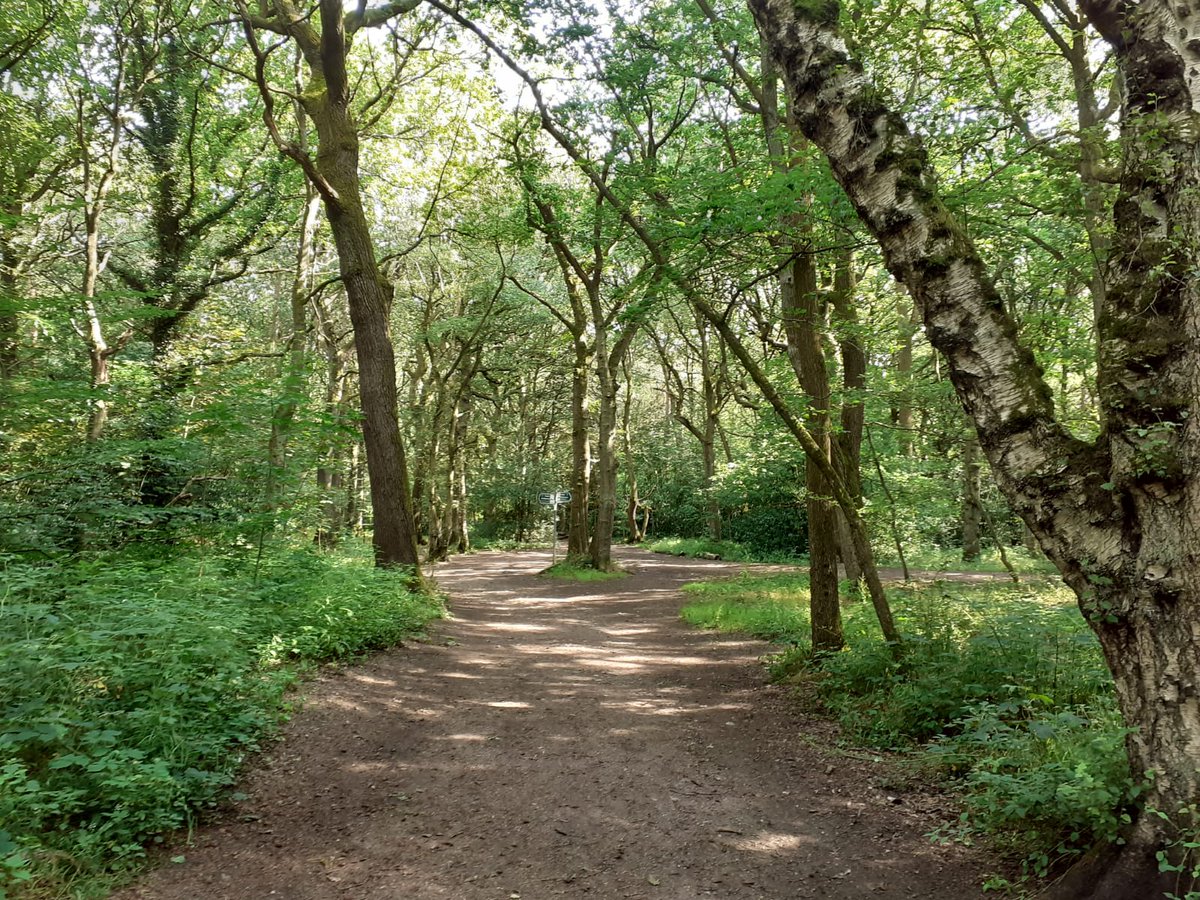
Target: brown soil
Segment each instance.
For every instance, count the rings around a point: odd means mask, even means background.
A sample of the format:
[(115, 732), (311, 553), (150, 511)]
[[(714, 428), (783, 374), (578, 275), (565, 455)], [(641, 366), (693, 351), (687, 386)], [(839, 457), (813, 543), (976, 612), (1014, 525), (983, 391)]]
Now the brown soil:
[(437, 570), (438, 583), (450, 593), (454, 618), (438, 626), (430, 642), (379, 654), (360, 666), (326, 673), (308, 687), (304, 709), (241, 789), (250, 797), (233, 807), (223, 821), (196, 831), (193, 845), (166, 852), (186, 855), (184, 863), (165, 863), (119, 897), (200, 900), (277, 897), (286, 900), (535, 900), (552, 897), (693, 899), (698, 898), (964, 898), (978, 896), (983, 875), (1000, 867), (983, 851), (933, 845), (923, 835), (953, 812), (935, 795), (886, 789), (893, 763), (835, 751), (831, 724), (806, 717), (785, 689), (764, 683), (760, 643), (689, 630), (678, 619), (680, 584), (742, 569), (737, 564), (680, 559), (626, 550), (618, 554), (630, 577), (595, 584), (533, 577), (550, 562), (548, 553), (481, 554), (457, 559)]

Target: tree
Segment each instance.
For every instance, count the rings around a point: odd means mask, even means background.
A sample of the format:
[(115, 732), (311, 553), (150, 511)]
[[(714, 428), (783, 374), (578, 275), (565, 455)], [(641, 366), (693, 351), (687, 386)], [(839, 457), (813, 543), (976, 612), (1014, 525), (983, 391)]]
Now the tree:
[[(319, 14), (320, 30), (288, 0), (275, 0), (260, 14), (252, 14), (243, 2), (239, 6), (247, 41), (255, 57), (255, 71), (267, 127), (280, 151), (297, 163), (321, 196), (337, 250), (354, 332), (359, 368), (360, 399), (374, 521), (373, 540), (379, 566), (417, 566), (418, 557), (407, 466), (396, 407), (397, 389), (395, 355), (388, 328), (393, 288), (380, 269), (362, 197), (359, 170), (360, 135), (353, 106), (354, 96), (349, 65), (353, 36), (363, 29), (380, 26), (416, 7), (418, 0), (401, 0), (369, 9), (363, 3), (347, 14), (337, 0), (321, 0)], [(318, 134), (315, 159), (298, 142), (285, 138), (274, 115), (274, 91), (267, 79), (270, 50), (259, 45), (258, 30), (284, 35), (296, 43), (310, 76), (299, 97)], [(383, 85), (369, 105), (382, 101)]]
[(589, 370), (595, 347), (588, 334), (591, 325), (590, 306), (584, 299), (591, 293), (599, 294), (612, 237), (604, 233), (598, 201), (593, 211), (589, 253), (577, 255), (554, 204), (538, 181), (532, 159), (522, 149), (522, 135), (512, 136), (513, 171), (523, 190), (528, 207), (526, 218), (530, 226), (543, 236), (553, 255), (568, 303), (569, 313), (559, 310), (557, 305), (510, 276), (516, 286), (534, 299), (559, 321), (570, 336), (573, 354), (571, 385), (571, 499), (568, 506), (567, 557), (577, 563), (588, 557), (590, 492), (592, 485), (592, 460), (589, 433)]
[(1200, 96), (1196, 49), (1184, 42), (1196, 7), (1151, 0), (1083, 3), (1091, 23), (1111, 46), (1123, 76), (1120, 182), (1106, 285), (1097, 320), (1102, 431), (1093, 443), (1075, 437), (1056, 420), (1050, 390), (1001, 301), (974, 246), (940, 197), (923, 146), (868, 78), (839, 33), (840, 3), (749, 0), (759, 28), (786, 81), (801, 129), (828, 157), (831, 169), (880, 247), (892, 274), (906, 285), (920, 307), (929, 340), (945, 356), (957, 394), (972, 419), (1001, 489), (1078, 597), (1081, 610), (1101, 643), (1130, 733), (1126, 744), (1133, 777), (1147, 780), (1141, 813), (1123, 845), (1106, 858), (1102, 876), (1084, 875), (1064, 888), (1064, 896), (1129, 897), (1165, 881), (1155, 860), (1200, 798), (1200, 645), (1195, 638), (1200, 626), (1200, 420), (1194, 372), (1200, 363), (1200, 304), (1193, 267), (1200, 252), (1200, 173), (1194, 124)]
[(128, 6), (113, 10), (117, 23), (111, 32), (98, 60), (80, 59), (80, 82), (71, 94), (75, 110), (75, 140), (82, 167), (81, 197), (84, 231), (84, 265), (80, 295), (84, 324), (75, 327), (87, 346), (90, 368), (90, 399), (86, 438), (96, 442), (103, 436), (109, 417), (108, 389), (111, 383), (110, 360), (126, 346), (134, 331), (128, 326), (115, 338), (107, 337), (98, 298), (100, 278), (111, 256), (101, 250), (101, 225), (124, 158), (122, 145), (125, 134), (123, 119), (130, 103), (136, 103), (147, 84), (147, 73), (132, 71), (134, 11)]
[[(439, 0), (426, 0), (432, 6), (477, 35), (483, 43), (523, 80), (533, 96), (543, 131), (550, 135), (585, 175), (594, 188), (646, 250), (653, 288), (664, 282), (677, 290), (717, 331), (803, 449), (810, 464), (817, 467), (845, 515), (855, 550), (866, 580), (871, 600), (882, 630), (896, 656), (902, 653), (902, 641), (881, 583), (868, 536), (855, 503), (827, 452), (793, 413), (731, 328), (727, 316), (720, 315), (688, 272), (682, 271), (673, 263), (671, 242), (652, 233), (645, 217), (635, 212), (632, 201), (620, 197), (577, 142), (554, 117), (537, 80), (477, 25)], [(678, 114), (685, 98), (681, 95), (674, 105), (675, 117), (670, 116), (657, 138), (652, 127), (640, 142), (641, 162), (650, 164), (650, 173), (655, 174), (660, 147), (682, 124), (686, 117)], [(651, 178), (644, 198), (654, 206), (669, 211), (669, 199), (653, 190), (655, 181)], [(643, 138), (636, 128), (631, 128), (635, 138)]]
[[(696, 309), (688, 309), (692, 322), (683, 322), (673, 308), (667, 308), (679, 346), (675, 346), (657, 329), (651, 330), (651, 338), (658, 352), (664, 375), (664, 387), (671, 415), (700, 445), (704, 479), (706, 523), (709, 537), (716, 542), (722, 540), (721, 510), (716, 494), (717, 458), (718, 438), (721, 434), (721, 412), (733, 395), (733, 387), (723, 346), (715, 337), (709, 324)], [(675, 360), (681, 356), (689, 371), (682, 372)], [(726, 460), (731, 461), (727, 449)]]

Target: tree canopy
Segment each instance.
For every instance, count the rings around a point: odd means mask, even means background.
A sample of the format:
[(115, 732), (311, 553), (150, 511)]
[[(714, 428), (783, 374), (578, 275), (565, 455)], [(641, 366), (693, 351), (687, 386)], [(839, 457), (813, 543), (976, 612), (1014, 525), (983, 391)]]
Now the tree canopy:
[[(1105, 806), (1130, 824), (1073, 889), (1105, 897), (1188, 870), (1200, 789), (1200, 575), (1198, 240), (1196, 11), (1183, 2), (900, 0), (661, 0), (648, 4), (402, 0), (386, 3), (31, 0), (0, 14), (0, 563), (27, 616), (106, 560), (151, 580), (154, 561), (186, 567), (217, 555), (257, 584), (266, 566), (300, 552), (319, 568), (360, 546), (418, 597), (433, 563), (470, 549), (564, 542), (569, 565), (612, 571), (614, 543), (682, 539), (699, 552), (799, 559), (808, 568), (809, 648), (818, 667), (848, 645), (842, 615), (862, 594), (898, 678), (923, 651), (895, 616), (879, 565), (995, 553), (1017, 580), (1023, 566), (1059, 572), (1101, 649), (1124, 728), (1128, 780)], [(0, 709), (0, 748), (28, 786), (65, 757), (38, 749), (17, 706)], [(0, 861), (27, 875), (50, 817), (21, 833), (0, 829)], [(1119, 835), (1079, 836), (1073, 851)]]

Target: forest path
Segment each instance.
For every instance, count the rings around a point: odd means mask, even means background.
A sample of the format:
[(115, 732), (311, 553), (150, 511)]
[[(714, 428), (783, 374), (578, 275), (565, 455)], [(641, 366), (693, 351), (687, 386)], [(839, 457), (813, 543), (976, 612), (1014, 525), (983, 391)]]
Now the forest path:
[(450, 594), (453, 619), (437, 624), (430, 642), (379, 654), (360, 666), (325, 673), (307, 688), (304, 708), (285, 729), (284, 738), (245, 779), (243, 800), (219, 823), (199, 829), (183, 863), (165, 863), (118, 897), (223, 900), (276, 897), (285, 900), (537, 900), (548, 897), (785, 900), (796, 898), (962, 898), (978, 896), (982, 875), (999, 867), (982, 851), (932, 845), (923, 835), (945, 815), (934, 796), (889, 793), (875, 784), (888, 767), (815, 749), (830, 740), (832, 725), (804, 717), (784, 689), (763, 683), (762, 643), (690, 630), (678, 619), (680, 584), (747, 568), (739, 564), (687, 560), (624, 549), (616, 553), (629, 578), (586, 584), (534, 576), (551, 561), (545, 552), (470, 555), (438, 567), (437, 580)]

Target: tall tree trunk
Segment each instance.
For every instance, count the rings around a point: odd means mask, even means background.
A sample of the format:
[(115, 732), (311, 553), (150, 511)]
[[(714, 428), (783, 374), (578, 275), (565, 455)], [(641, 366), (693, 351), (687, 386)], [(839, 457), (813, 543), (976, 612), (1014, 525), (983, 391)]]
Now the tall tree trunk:
[(705, 490), (706, 523), (709, 537), (716, 542), (723, 540), (723, 529), (720, 505), (716, 490), (717, 476), (716, 443), (718, 434), (721, 404), (717, 388), (716, 377), (709, 351), (709, 333), (707, 324), (698, 312), (693, 312), (696, 317), (698, 353), (701, 370), (701, 386), (704, 405), (704, 425), (701, 438), (702, 460)]
[(98, 441), (102, 437), (109, 415), (107, 393), (111, 380), (108, 361), (111, 355), (109, 346), (105, 338), (102, 324), (95, 302), (96, 289), (100, 268), (98, 247), (100, 210), (104, 207), (102, 197), (97, 206), (87, 211), (85, 215), (85, 266), (82, 293), (87, 328), (86, 332), (90, 369), (90, 385), (92, 392), (86, 434), (88, 441)]
[(611, 553), (616, 514), (618, 458), (616, 436), (617, 429), (619, 373), (621, 364), (638, 330), (637, 322), (624, 322), (619, 336), (610, 347), (604, 324), (606, 320), (600, 297), (601, 285), (598, 277), (587, 284), (588, 302), (596, 329), (594, 347), (599, 403), (597, 427), (596, 477), (595, 482), (597, 511), (589, 548), (592, 566), (602, 572), (614, 569)]
[[(818, 285), (815, 259), (812, 253), (801, 252), (781, 280), (782, 312), (790, 360), (809, 402), (807, 423), (810, 432), (826, 458), (831, 455), (830, 413), (831, 395), (822, 338), (823, 302)], [(817, 652), (839, 651), (844, 644), (838, 587), (838, 522), (828, 482), (817, 466), (808, 464), (805, 470), (810, 586), (810, 618), (813, 650)]]
[(598, 332), (596, 340), (596, 370), (599, 399), (597, 425), (597, 449), (595, 470), (596, 516), (591, 536), (590, 553), (592, 566), (601, 571), (610, 571), (613, 567), (611, 555), (615, 519), (618, 457), (616, 443), (617, 419), (617, 381), (609, 364), (605, 337)]
[(445, 515), (445, 506), (440, 489), (445, 485), (439, 483), (443, 438), (445, 391), (439, 383), (435, 402), (436, 410), (430, 426), (426, 451), (426, 499), (428, 530), (428, 541), (427, 558), (431, 561), (441, 561), (447, 558), (449, 543)]
[(340, 102), (327, 98), (319, 105), (315, 102), (308, 108), (321, 136), (316, 164), (337, 197), (324, 202), (339, 259), (339, 266), (348, 301), (358, 363), (360, 404), (373, 518), (372, 541), (378, 566), (418, 566), (404, 447), (401, 440), (396, 404), (397, 388), (395, 358), (389, 332), (392, 288), (378, 268), (374, 247), (359, 191), (357, 130), (350, 115), (347, 97)]
[[(867, 532), (858, 511), (858, 507), (849, 494), (832, 462), (803, 424), (796, 416), (724, 316), (720, 315), (699, 293), (692, 293), (689, 299), (722, 337), (727, 347), (749, 375), (774, 411), (803, 449), (808, 464), (821, 470), (832, 490), (833, 497), (845, 515), (870, 598), (882, 632), (897, 657), (901, 655), (903, 642), (890, 610), (890, 605), (880, 579)], [(687, 288), (687, 282), (680, 281), (675, 284)]]
[(363, 443), (360, 439), (352, 443), (347, 464), (347, 472), (344, 483), (345, 493), (345, 521), (355, 535), (362, 536), (365, 526), (365, 515), (362, 500), (364, 496)]
[(1139, 800), (1160, 815), (1143, 813), (1097, 871), (1076, 872), (1056, 888), (1063, 897), (1127, 898), (1176, 889), (1172, 875), (1160, 873), (1155, 853), (1167, 853), (1200, 796), (1200, 505), (1200, 307), (1200, 286), (1191, 267), (1200, 255), (1200, 161), (1194, 122), (1200, 103), (1200, 58), (1188, 37), (1197, 11), (1191, 3), (1089, 1), (1082, 4), (1092, 24), (1112, 46), (1126, 84), (1122, 121), (1122, 165), (1105, 299), (1097, 322), (1102, 431), (1095, 443), (1080, 442), (1055, 420), (1052, 396), (1031, 353), (1019, 344), (1016, 330), (966, 233), (939, 198), (925, 152), (849, 53), (838, 31), (838, 3), (794, 4), (788, 0), (749, 0), (760, 30), (787, 79), (802, 128), (827, 157), (833, 173), (880, 245), (889, 268), (917, 298), (931, 343), (945, 355), (954, 387), (974, 423), (998, 484), (1075, 592), (1082, 612), (1100, 641), (1127, 726), (1127, 749), (1133, 778), (1154, 772)]
[(626, 477), (627, 498), (625, 512), (625, 520), (628, 543), (635, 544), (640, 543), (643, 537), (639, 531), (638, 514), (641, 507), (639, 492), (637, 462), (635, 457), (632, 434), (632, 422), (634, 391), (633, 375), (630, 357), (627, 353), (621, 364), (624, 375), (625, 396), (622, 405), (621, 437)]
[(588, 414), (587, 410), (590, 349), (581, 329), (573, 338), (574, 358), (572, 371), (571, 426), (572, 458), (571, 491), (572, 495), (568, 512), (568, 538), (567, 557), (578, 562), (588, 557), (589, 516), (589, 496), (591, 485), (592, 464), (588, 428)]
[(111, 383), (109, 361), (122, 347), (129, 334), (110, 344), (106, 339), (100, 314), (96, 301), (99, 278), (104, 267), (99, 248), (101, 220), (120, 165), (120, 151), (123, 128), (120, 119), (120, 106), (123, 95), (125, 61), (122, 55), (116, 62), (118, 67), (110, 106), (105, 112), (110, 129), (102, 167), (97, 178), (91, 156), (91, 138), (86, 121), (85, 101), (82, 96), (77, 98), (76, 121), (76, 141), (82, 157), (85, 242), (84, 271), (82, 281), (82, 304), (87, 329), (81, 329), (88, 349), (91, 391), (86, 436), (88, 441), (99, 441), (103, 435), (109, 417), (108, 390)]
[[(432, 365), (425, 342), (417, 340), (413, 353), (413, 362), (408, 374), (407, 404), (410, 414), (411, 433), (415, 435), (416, 458), (411, 485), (411, 500), (414, 528), (418, 545), (427, 544), (429, 525), (427, 520), (426, 497), (427, 472), (430, 463), (427, 443), (432, 431), (429, 425), (431, 403), (427, 402), (429, 398)], [(432, 306), (428, 306), (420, 331), (427, 332), (430, 325), (429, 317), (432, 312)], [(418, 438), (425, 438), (424, 443)]]
[[(373, 515), (372, 543), (377, 566), (409, 566), (419, 580), (417, 546), (405, 453), (398, 421), (396, 365), (389, 324), (393, 287), (380, 270), (361, 196), (359, 166), (360, 137), (353, 113), (348, 56), (352, 33), (366, 26), (381, 24), (416, 4), (392, 3), (369, 16), (364, 8), (348, 14), (339, 0), (319, 0), (319, 35), (308, 17), (298, 15), (287, 0), (261, 5), (262, 15), (254, 16), (243, 2), (238, 5), (247, 41), (256, 60), (255, 72), (268, 128), (280, 151), (297, 162), (320, 194), (334, 240), (354, 334), (358, 365), (360, 408)], [(267, 82), (267, 55), (258, 44), (257, 27), (287, 34), (296, 41), (311, 75), (300, 98), (317, 131), (318, 143), (315, 161), (299, 144), (284, 139), (274, 116), (274, 93)]]
[(99, 441), (103, 436), (109, 417), (108, 391), (111, 384), (110, 360), (123, 346), (128, 333), (111, 345), (106, 340), (102, 321), (95, 301), (99, 276), (103, 265), (98, 251), (100, 215), (104, 204), (102, 195), (85, 215), (85, 266), (82, 295), (90, 369), (90, 387), (92, 391), (86, 433), (87, 440), (91, 442)]
[(325, 357), (325, 391), (323, 409), (326, 421), (337, 424), (332, 436), (324, 438), (318, 453), (319, 462), (316, 475), (323, 520), (316, 530), (315, 542), (324, 549), (333, 549), (349, 521), (345, 490), (346, 450), (343, 425), (349, 417), (346, 389), (345, 353), (338, 343), (337, 325), (331, 311), (322, 301), (314, 307), (319, 318), (317, 333), (319, 342)]
[[(862, 502), (861, 458), (865, 415), (866, 357), (858, 330), (857, 314), (854, 302), (855, 282), (853, 250), (839, 251), (836, 265), (834, 289), (830, 298), (837, 321), (838, 343), (842, 363), (843, 397), (840, 416), (840, 430), (836, 438), (839, 453), (835, 459), (849, 494), (858, 504)], [(853, 545), (853, 537), (844, 513), (837, 507), (838, 545), (840, 558), (848, 580), (856, 584), (862, 579), (862, 572)]]
[(454, 449), (452, 469), (451, 500), (453, 511), (449, 539), (450, 548), (453, 552), (465, 553), (469, 550), (467, 472), (467, 444), (472, 405), (470, 388), (462, 390), (457, 406), (454, 423)]
[(703, 434), (704, 438), (701, 442), (702, 469), (705, 487), (705, 502), (706, 526), (709, 537), (714, 541), (721, 541), (723, 531), (719, 500), (715, 494), (716, 474), (716, 452), (715, 431), (712, 420), (708, 418)]
[(265, 503), (269, 512), (275, 512), (278, 507), (282, 480), (286, 474), (288, 446), (297, 411), (304, 396), (304, 385), (307, 362), (305, 347), (308, 316), (307, 312), (315, 259), (315, 235), (320, 205), (319, 197), (309, 185), (307, 198), (301, 218), (295, 266), (289, 296), (290, 318), (287, 364), (283, 381), (283, 395), (273, 409), (268, 447), (268, 474)]
[(962, 547), (962, 559), (967, 562), (974, 562), (979, 560), (981, 553), (981, 530), (983, 519), (983, 511), (981, 503), (981, 478), (982, 462), (979, 458), (979, 447), (977, 438), (973, 434), (964, 441), (962, 448), (962, 459), (963, 491), (961, 513)]
[[(780, 273), (781, 311), (787, 339), (788, 357), (811, 407), (805, 422), (824, 459), (832, 459), (830, 406), (831, 396), (822, 335), (824, 304), (818, 289), (815, 257), (808, 247), (793, 245), (785, 248), (795, 255), (795, 261)], [(838, 556), (839, 520), (830, 496), (830, 486), (820, 470), (809, 461), (805, 469), (810, 585), (810, 619), (813, 651), (822, 652), (840, 650), (844, 644), (838, 588)], [(764, 67), (760, 108), (765, 137), (774, 169), (786, 173), (795, 163), (796, 151), (804, 140), (788, 114), (785, 145), (778, 99), (778, 71), (764, 49), (762, 59)], [(804, 235), (811, 233), (811, 224), (791, 214), (784, 223)]]
[[(322, 136), (322, 152), (318, 157), (340, 201), (325, 206), (337, 249), (355, 335), (363, 431), (373, 513), (373, 541), (377, 565), (418, 565), (404, 449), (401, 440), (396, 404), (396, 370), (388, 323), (392, 290), (378, 270), (373, 245), (358, 193), (357, 174), (357, 134), (350, 128)], [(345, 148), (353, 135), (353, 155)], [(335, 148), (324, 152), (333, 143)]]

